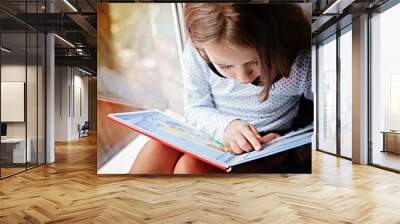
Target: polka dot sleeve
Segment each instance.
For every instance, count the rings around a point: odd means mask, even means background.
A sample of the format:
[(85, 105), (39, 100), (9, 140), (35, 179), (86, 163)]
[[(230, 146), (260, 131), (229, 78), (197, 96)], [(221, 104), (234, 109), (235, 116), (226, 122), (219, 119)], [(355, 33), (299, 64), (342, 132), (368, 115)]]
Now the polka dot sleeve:
[(191, 44), (188, 42), (185, 47), (183, 58), (184, 63), (183, 68), (184, 96), (183, 98), (184, 102), (184, 114), (186, 122), (212, 136), (217, 140), (222, 141), (224, 131), (227, 125), (232, 121), (239, 118), (238, 117), (221, 112), (216, 109), (212, 98), (207, 69), (205, 63)]

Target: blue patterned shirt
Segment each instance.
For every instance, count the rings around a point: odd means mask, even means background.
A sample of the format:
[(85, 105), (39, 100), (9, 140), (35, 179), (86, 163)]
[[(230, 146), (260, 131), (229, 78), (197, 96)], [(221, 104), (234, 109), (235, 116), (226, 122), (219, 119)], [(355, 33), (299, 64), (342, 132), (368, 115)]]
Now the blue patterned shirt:
[(296, 57), (292, 65), (290, 74), (288, 78), (283, 77), (274, 83), (269, 92), (269, 96), (265, 101), (261, 101), (259, 95), (262, 91), (264, 87), (251, 84), (244, 84), (235, 80), (218, 76), (207, 64), (200, 56), (189, 40), (186, 44), (183, 55), (184, 113), (186, 122), (214, 137), (217, 140), (222, 141), (224, 131), (227, 125), (233, 120), (238, 119), (251, 124), (256, 128), (258, 132), (263, 132), (283, 130), (290, 128), (297, 114), (299, 105), (299, 100), (302, 94), (307, 99), (313, 100), (313, 95), (311, 87), (311, 52), (307, 51), (300, 51)]

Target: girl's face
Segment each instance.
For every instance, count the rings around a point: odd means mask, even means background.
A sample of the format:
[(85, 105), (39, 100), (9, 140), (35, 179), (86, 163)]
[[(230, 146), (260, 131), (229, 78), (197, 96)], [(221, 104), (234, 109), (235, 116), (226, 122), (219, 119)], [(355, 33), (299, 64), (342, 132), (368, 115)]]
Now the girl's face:
[(256, 50), (252, 48), (247, 48), (235, 45), (233, 45), (223, 41), (216, 42), (212, 42), (202, 45), (208, 57), (213, 64), (220, 73), (227, 77), (238, 81), (242, 83), (250, 83), (254, 81), (260, 75), (261, 71), (258, 56)]

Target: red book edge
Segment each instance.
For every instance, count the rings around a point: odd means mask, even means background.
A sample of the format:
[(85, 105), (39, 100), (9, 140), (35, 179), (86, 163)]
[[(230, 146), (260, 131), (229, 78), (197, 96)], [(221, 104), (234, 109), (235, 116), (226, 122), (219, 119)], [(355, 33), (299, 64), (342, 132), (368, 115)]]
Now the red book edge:
[(162, 144), (166, 145), (176, 150), (200, 160), (204, 162), (214, 166), (223, 170), (226, 172), (230, 172), (230, 168), (227, 168), (222, 166), (218, 164), (216, 164), (203, 158), (191, 153), (184, 150), (159, 139), (155, 137), (129, 126), (122, 122), (108, 115), (107, 117), (113, 121), (116, 122), (121, 125), (128, 128), (129, 129), (146, 136), (157, 141)]

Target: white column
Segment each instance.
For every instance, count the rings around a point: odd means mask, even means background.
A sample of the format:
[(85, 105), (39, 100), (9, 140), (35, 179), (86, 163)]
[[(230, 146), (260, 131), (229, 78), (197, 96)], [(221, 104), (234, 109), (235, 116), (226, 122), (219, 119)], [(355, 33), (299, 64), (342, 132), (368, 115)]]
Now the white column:
[(352, 159), (354, 163), (363, 164), (368, 164), (368, 38), (368, 15), (361, 15), (361, 16), (353, 20), (352, 29), (353, 32), (352, 37), (352, 48), (353, 52), (352, 57), (352, 68), (353, 72), (352, 87), (352, 93), (353, 97), (352, 102)]
[(51, 163), (55, 161), (55, 147), (54, 143), (55, 125), (55, 65), (55, 52), (54, 34), (47, 34), (46, 37), (46, 88), (46, 116), (47, 114), (46, 121), (46, 163)]
[[(55, 162), (55, 146), (54, 142), (55, 130), (55, 45), (54, 34), (50, 33), (46, 35), (46, 74), (46, 134), (46, 163), (50, 163)], [(46, 1), (46, 12), (54, 12), (54, 6), (50, 1)]]

